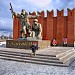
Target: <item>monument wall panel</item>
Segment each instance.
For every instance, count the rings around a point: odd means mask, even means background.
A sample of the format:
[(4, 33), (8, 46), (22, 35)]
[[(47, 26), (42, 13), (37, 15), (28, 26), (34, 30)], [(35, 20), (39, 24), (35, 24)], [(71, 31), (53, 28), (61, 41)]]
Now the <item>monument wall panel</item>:
[(53, 20), (53, 38), (56, 38), (57, 32), (57, 17), (54, 17)]
[(68, 37), (67, 35), (68, 39), (68, 44), (73, 44), (74, 42), (74, 16), (68, 16)]
[(13, 39), (18, 39), (19, 35), (19, 24), (18, 26), (19, 22), (19, 21), (17, 17), (15, 16), (14, 15), (13, 22)]
[(62, 43), (64, 36), (64, 17), (57, 17), (57, 37), (56, 37), (58, 44), (62, 44)]

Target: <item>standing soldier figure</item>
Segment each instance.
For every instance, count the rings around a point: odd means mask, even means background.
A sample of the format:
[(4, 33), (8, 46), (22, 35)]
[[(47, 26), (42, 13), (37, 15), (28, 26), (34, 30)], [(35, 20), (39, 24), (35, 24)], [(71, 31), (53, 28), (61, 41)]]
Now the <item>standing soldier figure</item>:
[[(17, 17), (18, 17), (20, 21), (21, 27), (20, 34), (21, 32), (21, 37), (26, 38), (28, 33), (29, 37), (31, 34), (31, 32), (29, 31), (31, 27), (29, 22), (29, 18), (36, 18), (37, 16), (28, 15), (28, 14), (23, 8), (22, 11), (20, 15), (17, 15)], [(22, 36), (22, 34), (24, 31), (24, 36)]]
[[(22, 37), (26, 38), (28, 33), (30, 37), (30, 34), (29, 29), (31, 28), (28, 17), (28, 14), (23, 8), (21, 14), (17, 16), (19, 18), (21, 26), (20, 33), (21, 33), (21, 37)], [(22, 34), (24, 31), (24, 36), (22, 36)]]
[[(20, 29), (21, 37), (22, 37), (26, 38), (28, 33), (30, 37), (30, 33), (31, 35), (30, 29), (31, 27), (29, 22), (29, 18), (36, 18), (40, 15), (31, 16), (33, 15), (28, 15), (28, 13), (24, 10), (26, 9), (22, 9), (21, 14), (16, 14), (17, 13), (13, 12), (13, 9), (11, 3), (10, 4), (10, 9), (13, 17), (15, 16), (13, 15), (17, 16), (17, 19), (18, 17), (21, 25), (21, 31)], [(24, 36), (21, 34), (24, 33)]]

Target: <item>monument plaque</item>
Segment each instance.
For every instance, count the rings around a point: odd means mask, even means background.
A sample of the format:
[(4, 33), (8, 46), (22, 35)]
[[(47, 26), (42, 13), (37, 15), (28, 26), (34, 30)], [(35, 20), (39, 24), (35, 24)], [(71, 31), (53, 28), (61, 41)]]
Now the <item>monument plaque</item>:
[(6, 47), (8, 48), (12, 48), (25, 49), (30, 49), (31, 45), (35, 42), (36, 42), (38, 47), (40, 48), (38, 49), (48, 48), (46, 47), (50, 46), (50, 41), (46, 40), (38, 40), (34, 41), (26, 40), (7, 40), (6, 43)]

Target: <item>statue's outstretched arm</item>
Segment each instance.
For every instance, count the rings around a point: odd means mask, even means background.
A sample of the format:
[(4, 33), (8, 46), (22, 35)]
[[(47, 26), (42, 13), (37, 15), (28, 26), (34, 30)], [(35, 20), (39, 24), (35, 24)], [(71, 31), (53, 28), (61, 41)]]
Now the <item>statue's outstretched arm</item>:
[(31, 15), (28, 15), (28, 18), (37, 18), (41, 15), (33, 15), (35, 16)]

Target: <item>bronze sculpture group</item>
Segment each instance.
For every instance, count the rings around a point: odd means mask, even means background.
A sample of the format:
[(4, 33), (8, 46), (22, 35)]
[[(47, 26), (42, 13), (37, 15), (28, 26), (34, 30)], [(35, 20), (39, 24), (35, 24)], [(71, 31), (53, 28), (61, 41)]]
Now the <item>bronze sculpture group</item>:
[[(13, 9), (11, 3), (10, 4), (10, 9), (13, 17), (14, 19), (14, 15), (17, 16), (18, 20), (19, 19), (21, 27), (20, 32), (20, 38), (34, 37), (38, 38), (36, 39), (42, 38), (41, 34), (42, 32), (42, 28), (40, 22), (39, 24), (37, 19), (39, 15), (37, 15), (33, 16), (28, 14), (25, 9), (22, 9), (21, 14), (15, 14), (17, 13), (13, 12)], [(34, 19), (33, 21), (32, 28), (29, 22), (29, 18), (33, 18)]]

